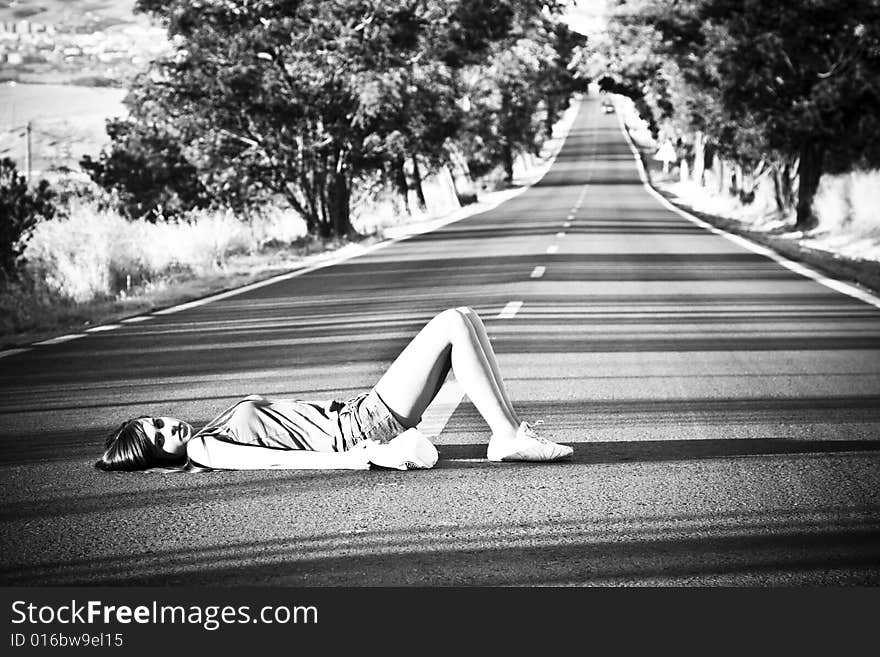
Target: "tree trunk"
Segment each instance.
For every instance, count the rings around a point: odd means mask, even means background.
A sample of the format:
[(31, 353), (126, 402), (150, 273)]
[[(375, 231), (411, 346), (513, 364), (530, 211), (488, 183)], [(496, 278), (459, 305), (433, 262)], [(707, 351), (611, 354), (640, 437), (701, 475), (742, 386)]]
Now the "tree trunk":
[(320, 214), (319, 218), (321, 226), (321, 233), (322, 237), (329, 237), (332, 233), (332, 226), (330, 212), (330, 187), (332, 178), (329, 173), (330, 164), (326, 156), (321, 159), (321, 164), (318, 170), (318, 179), (317, 184)]
[(743, 188), (744, 183), (743, 166), (738, 162), (734, 164), (730, 192), (732, 196), (739, 197), (740, 193)]
[(459, 203), (463, 205), (476, 202), (477, 196), (474, 188), (474, 184), (469, 172), (466, 159), (456, 150), (450, 150), (451, 170), (451, 175)]
[(791, 173), (792, 163), (786, 160), (783, 164), (775, 166), (773, 170), (774, 193), (777, 209), (783, 214), (792, 207), (793, 199)]
[(393, 172), (394, 182), (403, 203), (404, 210), (407, 215), (411, 215), (411, 210), (408, 197), (409, 187), (404, 166), (404, 159), (398, 158), (393, 164)]
[(427, 211), (427, 204), (422, 185), (422, 179), (417, 156), (413, 155), (412, 158), (414, 188), (416, 192), (419, 209), (424, 212)]
[(307, 225), (307, 232), (312, 235), (318, 234), (320, 222), (312, 176), (308, 173), (303, 173), (300, 177), (300, 188), (305, 198), (305, 202), (303, 206), (303, 215)]
[(774, 187), (774, 198), (778, 212), (783, 212), (787, 209), (783, 187), (782, 175), (783, 174), (778, 166), (774, 166), (772, 175)]
[(699, 131), (695, 134), (694, 145), (694, 161), (691, 180), (702, 187), (704, 180), (705, 164), (706, 160), (705, 153), (705, 139), (703, 133)]
[(330, 176), (331, 180), (328, 188), (328, 208), (330, 231), (332, 235), (340, 237), (350, 235), (353, 231), (350, 219), (350, 186), (347, 174), (345, 170), (333, 172)]
[(508, 141), (502, 148), (502, 162), (504, 167), (505, 177), (505, 182), (512, 185), (513, 177), (514, 158), (513, 151)]
[(449, 171), (449, 176), (452, 186), (453, 191), (460, 206), (465, 204), (462, 201), (462, 195), (460, 191), (456, 182), (456, 177), (454, 172), (451, 167), (446, 167)]
[(821, 176), (824, 156), (824, 148), (819, 142), (807, 142), (802, 144), (800, 151), (800, 158), (798, 170), (798, 185), (796, 230), (808, 230), (814, 227), (816, 223), (816, 219), (813, 213), (812, 206)]
[(302, 201), (297, 194), (297, 190), (294, 185), (288, 184), (283, 188), (282, 192), (289, 205), (299, 214), (302, 219), (306, 221), (307, 232), (312, 234), (315, 228), (313, 218), (309, 216), (307, 205), (307, 201)]
[(553, 135), (553, 129), (556, 119), (556, 104), (552, 98), (548, 96), (546, 100), (546, 113), (544, 129), (545, 135), (547, 139), (552, 139)]

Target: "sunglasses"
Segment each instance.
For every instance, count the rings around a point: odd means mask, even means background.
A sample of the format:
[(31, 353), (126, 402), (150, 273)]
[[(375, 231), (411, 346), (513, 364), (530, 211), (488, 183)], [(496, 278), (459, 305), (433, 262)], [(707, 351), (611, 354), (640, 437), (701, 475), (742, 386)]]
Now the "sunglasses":
[(152, 418), (152, 423), (155, 429), (154, 439), (155, 447), (160, 448), (164, 445), (165, 439), (163, 434), (160, 430), (164, 428), (164, 421), (160, 418)]

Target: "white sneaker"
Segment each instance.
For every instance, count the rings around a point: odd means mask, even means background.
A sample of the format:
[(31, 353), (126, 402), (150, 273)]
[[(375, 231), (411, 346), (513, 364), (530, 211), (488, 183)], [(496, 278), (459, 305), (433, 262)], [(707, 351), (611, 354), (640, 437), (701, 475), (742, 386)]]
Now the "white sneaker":
[(385, 444), (367, 440), (366, 451), (368, 461), (377, 466), (399, 470), (426, 469), (432, 468), (438, 460), (438, 453), (435, 447), (427, 437), (416, 429), (412, 428), (400, 434)]
[(494, 462), (507, 461), (519, 461), (542, 462), (556, 461), (570, 457), (573, 453), (573, 449), (568, 446), (555, 443), (547, 439), (537, 435), (528, 423), (522, 422), (518, 428), (515, 438), (511, 439), (490, 439), (487, 451), (487, 459)]

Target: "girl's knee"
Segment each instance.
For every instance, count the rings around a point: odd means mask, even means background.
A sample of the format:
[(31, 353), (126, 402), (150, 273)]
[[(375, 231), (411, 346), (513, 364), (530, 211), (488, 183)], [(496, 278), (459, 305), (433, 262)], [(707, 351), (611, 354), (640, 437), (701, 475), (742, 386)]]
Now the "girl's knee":
[(468, 324), (463, 307), (457, 308), (450, 308), (439, 313), (435, 318), (435, 320), (443, 323), (447, 331), (451, 334), (466, 328)]

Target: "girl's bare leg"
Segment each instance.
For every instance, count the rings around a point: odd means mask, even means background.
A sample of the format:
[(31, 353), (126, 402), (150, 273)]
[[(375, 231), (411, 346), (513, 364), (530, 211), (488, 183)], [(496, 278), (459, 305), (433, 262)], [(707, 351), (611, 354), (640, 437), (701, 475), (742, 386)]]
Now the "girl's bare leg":
[(460, 385), (490, 427), (494, 437), (515, 437), (519, 423), (500, 380), (479, 337), (485, 330), (476, 328), (467, 317), (464, 309), (451, 309), (442, 312), (429, 321), (400, 354), (374, 388), (384, 402), (407, 427), (416, 426), (427, 407), (436, 395), (451, 367)]
[(483, 350), (486, 359), (490, 367), (497, 386), (506, 405), (510, 413), (514, 418), (518, 417), (510, 400), (498, 365), (495, 353), (490, 341), (484, 325), (479, 315), (469, 307), (460, 307), (458, 309), (470, 323), (479, 342)]

